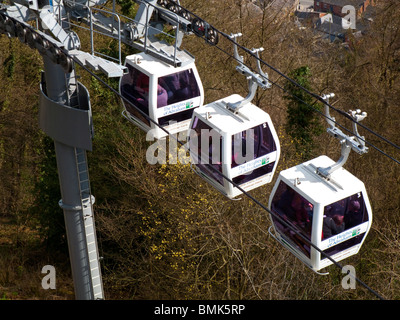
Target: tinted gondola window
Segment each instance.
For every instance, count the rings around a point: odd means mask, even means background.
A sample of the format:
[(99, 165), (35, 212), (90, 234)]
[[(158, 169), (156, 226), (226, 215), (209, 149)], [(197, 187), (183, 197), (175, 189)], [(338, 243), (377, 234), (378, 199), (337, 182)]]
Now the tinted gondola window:
[(162, 77), (158, 78), (158, 89), (159, 95), (163, 95), (166, 94), (166, 99), (158, 99), (158, 108), (200, 96), (200, 90), (193, 72), (191, 68), (183, 71)]
[(254, 140), (255, 140), (254, 150), (255, 158), (258, 158), (263, 156), (269, 153), (277, 150), (276, 145), (274, 140), (270, 129), (267, 123), (264, 123), (259, 126), (254, 128), (253, 127), (255, 136)]
[[(246, 162), (263, 156), (276, 150), (276, 145), (271, 132), (267, 123), (263, 123), (263, 124), (239, 133), (232, 136), (232, 163), (231, 167), (233, 168)], [(248, 146), (249, 142), (252, 146)]]
[(329, 244), (329, 248), (324, 251), (327, 255), (332, 255), (360, 243), (366, 233), (361, 232), (356, 227), (368, 221), (368, 216), (364, 200), (362, 193), (358, 193), (351, 196), (326, 206), (325, 205), (324, 212), (323, 227), (322, 240)]
[(310, 257), (310, 244), (298, 235), (301, 234), (310, 241), (311, 237), (313, 210), (313, 205), (293, 189), (282, 181), (281, 181), (272, 200), (271, 208), (272, 212), (278, 216), (289, 225), (287, 225), (274, 216), (272, 218), (276, 231), (281, 234), (281, 236), (299, 251), (308, 257)]
[[(195, 98), (200, 96), (200, 90), (193, 71), (189, 69), (183, 71), (162, 77), (158, 78), (157, 99), (157, 108), (161, 108), (169, 105), (173, 105), (183, 101)], [(163, 126), (170, 124), (170, 121), (175, 122), (179, 122), (191, 119), (195, 107), (199, 107), (199, 100), (196, 102), (192, 101), (188, 101), (182, 111), (179, 107), (173, 113), (159, 118), (159, 124)]]
[(150, 121), (142, 114), (136, 109), (140, 109), (145, 115), (149, 116), (149, 109), (148, 105), (149, 93), (149, 77), (145, 74), (129, 65), (127, 65), (128, 73), (121, 78), (121, 92), (122, 96), (130, 102), (124, 101), (125, 108), (128, 113), (137, 118), (148, 125), (150, 125)]
[(223, 185), (223, 177), (218, 172), (222, 172), (222, 137), (219, 133), (197, 117), (195, 117), (192, 128), (195, 132), (195, 136), (191, 135), (189, 140), (190, 152), (193, 164), (195, 164), (203, 173)]
[[(232, 158), (231, 167), (233, 168), (252, 160), (257, 159), (277, 150), (276, 145), (271, 132), (267, 123), (263, 123), (263, 124), (239, 133), (232, 136)], [(272, 172), (275, 162), (270, 162), (265, 161), (265, 163), (261, 162), (261, 166), (251, 171), (233, 178), (233, 181), (237, 184), (242, 184)]]

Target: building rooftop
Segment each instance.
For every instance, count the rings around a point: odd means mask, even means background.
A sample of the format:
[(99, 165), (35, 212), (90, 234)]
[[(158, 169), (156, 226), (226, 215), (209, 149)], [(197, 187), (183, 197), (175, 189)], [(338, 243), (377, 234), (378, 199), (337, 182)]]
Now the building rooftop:
[(357, 8), (358, 7), (362, 6), (365, 2), (365, 0), (323, 0), (319, 1), (315, 1), (317, 2), (321, 2), (333, 5), (342, 6), (351, 5)]
[(340, 17), (331, 14), (327, 14), (319, 19), (316, 23), (316, 28), (321, 31), (323, 31), (330, 34), (339, 34), (344, 33), (346, 32), (344, 27), (343, 26), (343, 25), (346, 21)]

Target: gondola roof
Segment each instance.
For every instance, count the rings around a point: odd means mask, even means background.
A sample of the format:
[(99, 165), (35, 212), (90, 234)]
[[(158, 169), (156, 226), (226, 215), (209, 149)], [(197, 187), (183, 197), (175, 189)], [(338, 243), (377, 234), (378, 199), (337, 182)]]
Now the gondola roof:
[[(235, 114), (226, 108), (226, 103), (234, 103), (244, 99), (239, 94), (234, 94), (232, 95), (209, 104), (195, 110), (195, 113), (200, 114), (204, 117), (208, 112), (210, 116), (207, 120), (214, 127), (223, 132), (231, 132), (231, 133), (244, 131), (270, 119), (269, 115), (263, 110), (251, 103), (248, 103), (237, 112), (239, 113)], [(250, 124), (254, 123), (254, 125)]]
[[(127, 57), (127, 61), (128, 61), (135, 65), (135, 69), (136, 68), (143, 72), (147, 74), (154, 74), (160, 77), (188, 69), (188, 64), (195, 61), (193, 60), (189, 61), (183, 66), (179, 67), (175, 67), (163, 62), (156, 58), (144, 53), (137, 53), (139, 54), (132, 55)], [(139, 58), (139, 62), (135, 62), (135, 58)]]
[(340, 168), (332, 173), (330, 180), (328, 180), (316, 174), (315, 169), (319, 167), (326, 167), (334, 164), (335, 162), (327, 156), (321, 156), (314, 159), (296, 166), (280, 172), (280, 176), (291, 183), (290, 184), (293, 188), (296, 183), (295, 188), (307, 196), (307, 197), (311, 202), (326, 204), (333, 203), (361, 191), (365, 189), (363, 182), (356, 177), (344, 168)]

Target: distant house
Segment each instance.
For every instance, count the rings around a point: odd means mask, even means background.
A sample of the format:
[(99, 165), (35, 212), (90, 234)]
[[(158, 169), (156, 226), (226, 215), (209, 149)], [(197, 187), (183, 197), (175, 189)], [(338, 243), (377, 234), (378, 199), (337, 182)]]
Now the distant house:
[(346, 16), (347, 12), (342, 13), (343, 7), (350, 5), (354, 7), (356, 11), (358, 17), (360, 17), (362, 13), (366, 11), (367, 7), (371, 5), (374, 6), (376, 1), (374, 0), (324, 0), (320, 1), (314, 0), (314, 11), (321, 12), (331, 13), (341, 17)]
[(349, 22), (341, 17), (334, 15), (330, 13), (326, 14), (324, 12), (320, 17), (315, 24), (315, 28), (316, 30), (325, 34), (325, 38), (331, 41), (335, 41), (337, 39), (346, 43), (347, 39), (347, 33), (349, 25)]

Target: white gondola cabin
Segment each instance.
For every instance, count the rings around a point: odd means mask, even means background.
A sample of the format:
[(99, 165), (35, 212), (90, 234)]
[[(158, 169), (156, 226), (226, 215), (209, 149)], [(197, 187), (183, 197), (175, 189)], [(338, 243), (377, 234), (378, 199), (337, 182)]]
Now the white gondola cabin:
[(233, 104), (243, 100), (241, 96), (235, 94), (225, 98), (201, 107), (194, 110), (189, 132), (189, 142), (192, 168), (203, 178), (226, 196), (232, 199), (243, 193), (230, 182), (223, 178), (222, 174), (239, 186), (246, 192), (270, 182), (276, 169), (280, 154), (280, 144), (269, 114), (265, 112), (250, 102), (243, 105), (237, 112), (233, 112), (227, 108), (227, 104)]
[[(337, 262), (358, 253), (370, 229), (372, 221), (372, 212), (366, 190), (363, 182), (342, 167), (331, 173), (329, 180), (316, 173), (318, 168), (325, 168), (334, 165), (334, 161), (324, 155), (315, 159), (280, 172), (279, 176), (269, 199), (269, 209), (275, 214), (271, 216), (273, 228), (270, 232), (279, 242), (309, 267), (316, 272), (332, 264), (325, 254)], [(324, 255), (312, 246), (311, 247), (309, 241), (324, 253)], [(289, 226), (284, 224), (277, 216), (284, 220)], [(302, 238), (299, 234), (303, 235), (308, 241)], [(298, 234), (292, 230), (297, 230)]]
[[(120, 79), (120, 94), (129, 101), (122, 100), (125, 108), (124, 116), (145, 131), (150, 133), (153, 138), (160, 139), (165, 137), (168, 134), (158, 126), (162, 127), (171, 134), (184, 131), (188, 129), (194, 109), (202, 105), (204, 100), (204, 92), (200, 78), (193, 60), (178, 67), (172, 66), (144, 53), (127, 56), (125, 63), (128, 72)], [(159, 126), (148, 119), (149, 118), (155, 121)], [(136, 110), (140, 109), (146, 116)]]

